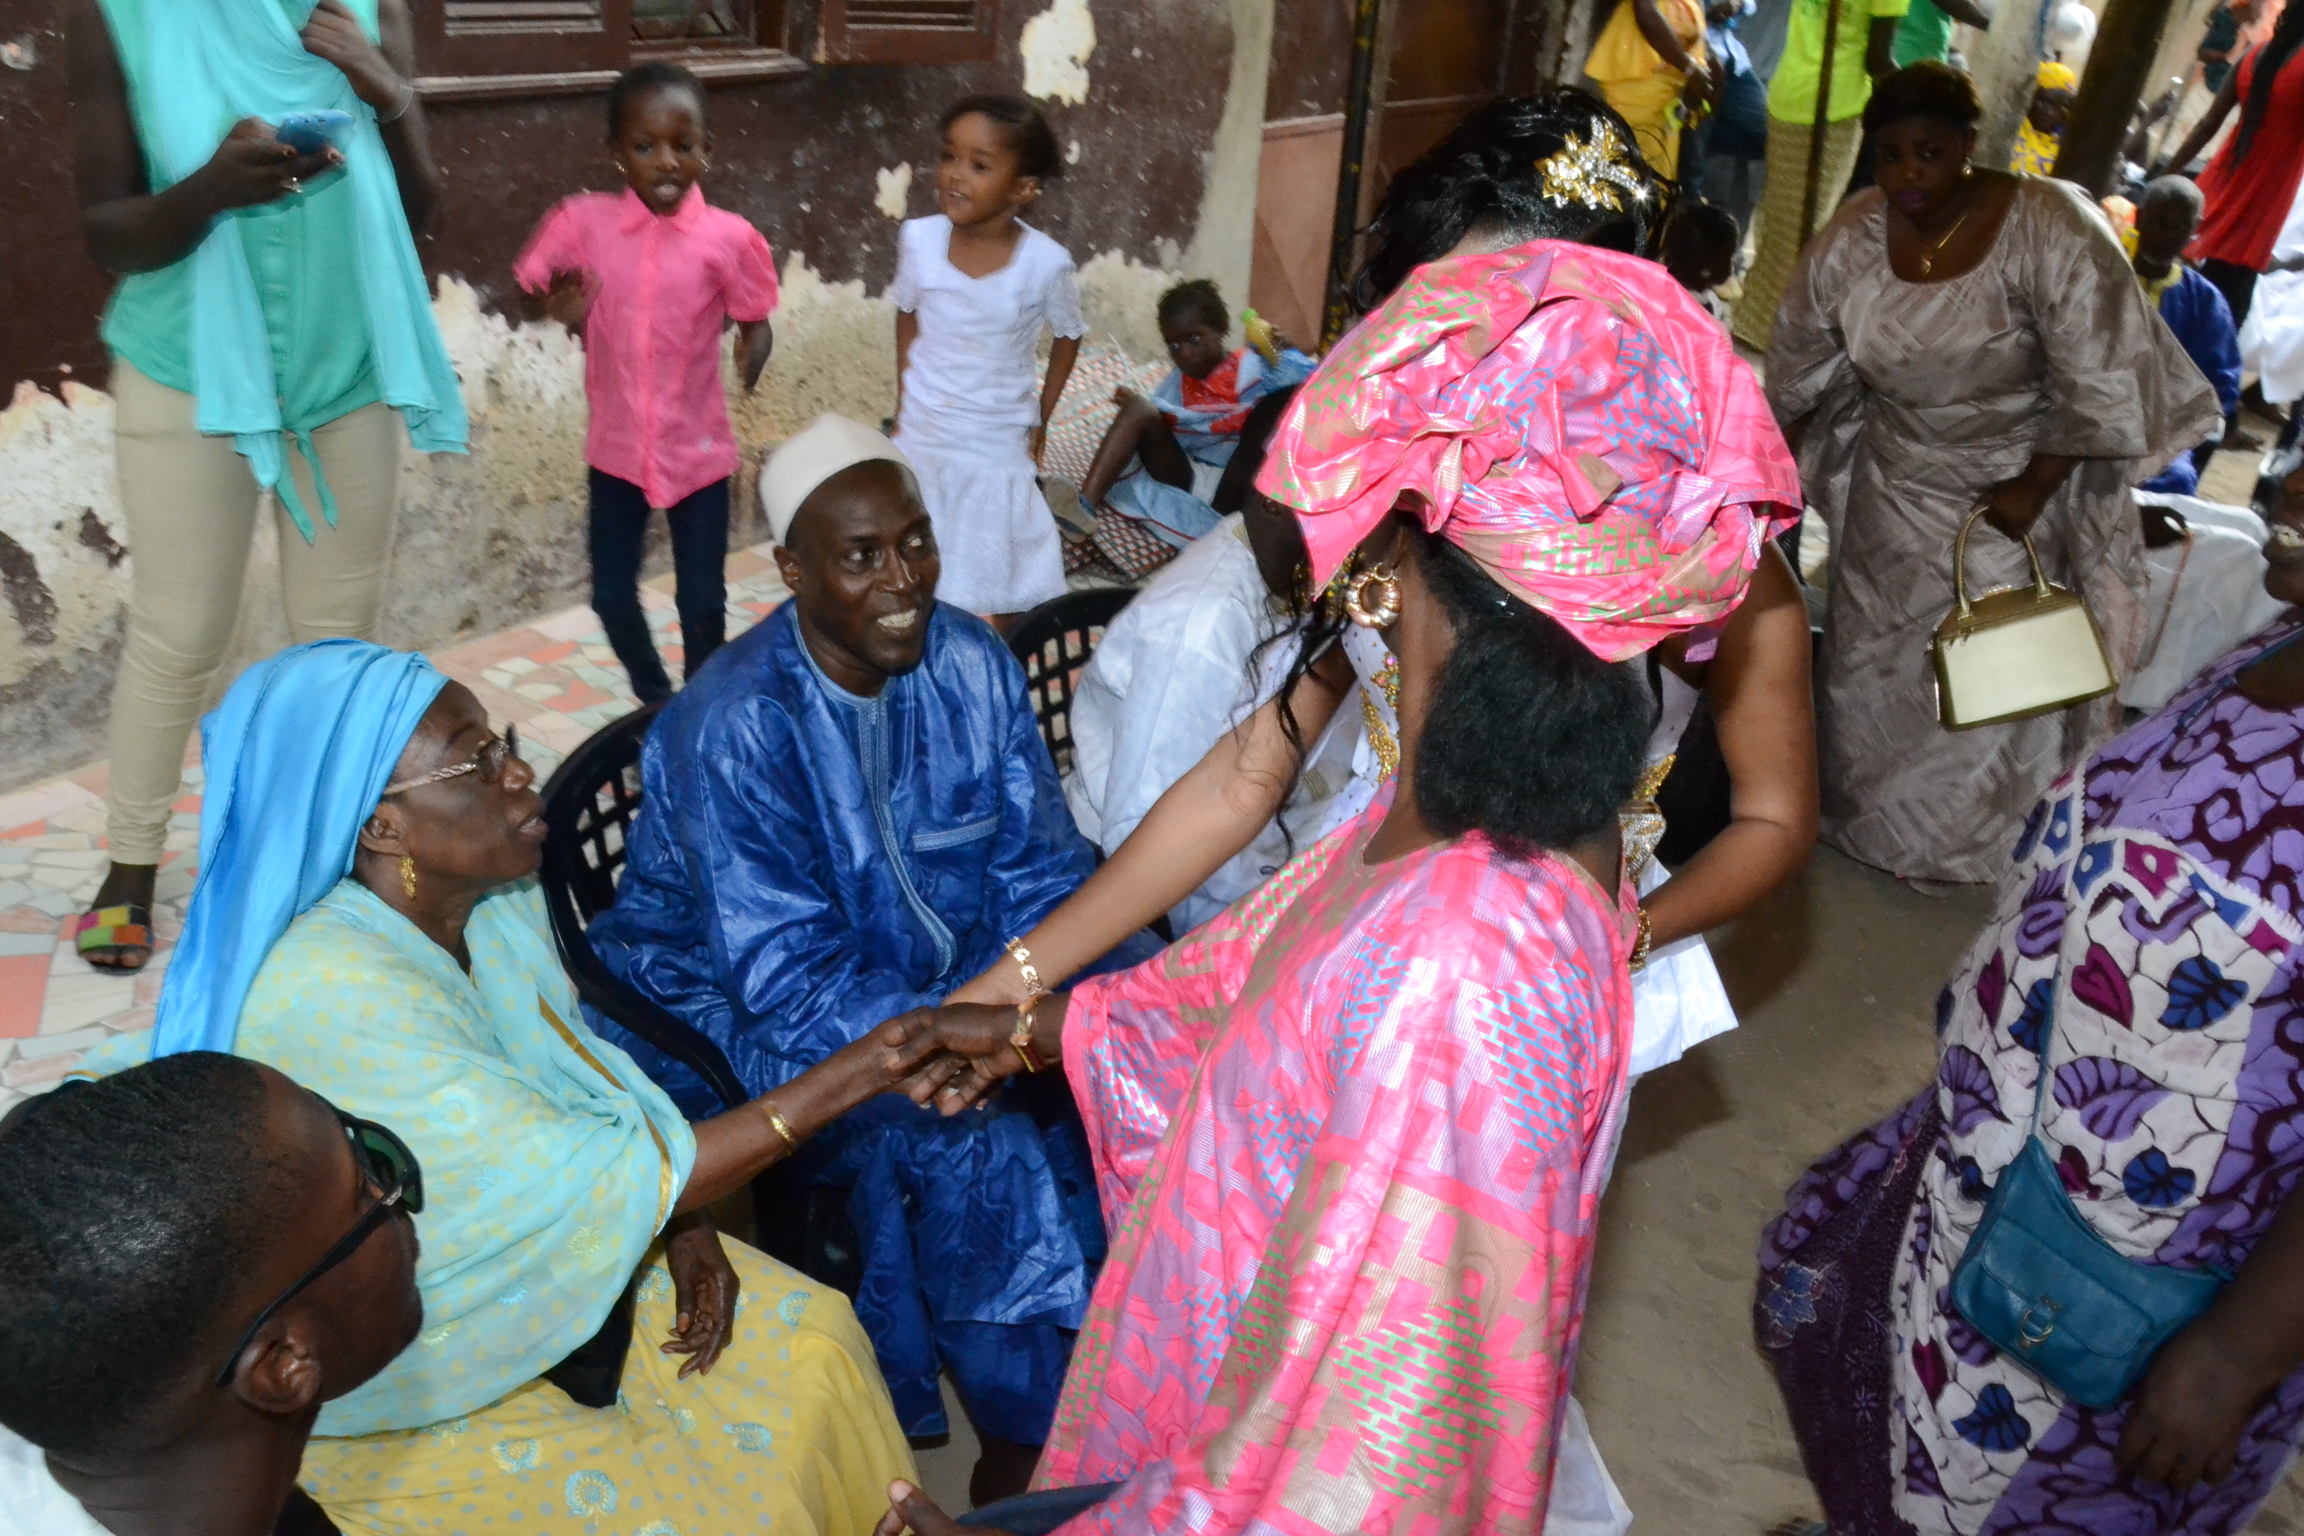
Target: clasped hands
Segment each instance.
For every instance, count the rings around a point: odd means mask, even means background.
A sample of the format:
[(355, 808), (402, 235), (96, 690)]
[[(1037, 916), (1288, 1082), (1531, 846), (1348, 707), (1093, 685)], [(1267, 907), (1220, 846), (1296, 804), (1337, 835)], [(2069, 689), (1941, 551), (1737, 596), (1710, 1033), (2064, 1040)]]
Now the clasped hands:
[[(932, 1107), (945, 1116), (956, 1115), (985, 1101), (1005, 1079), (1026, 1071), (1024, 1055), (1013, 1043), (1020, 1012), (1015, 1006), (951, 1002), (939, 1008), (915, 1010), (882, 1023), (872, 1037), (882, 1052), (882, 1065), (891, 1087), (924, 1107)], [(1041, 997), (1032, 1009), (1034, 1056), (1046, 1068), (1056, 1062), (1066, 998), (1062, 993)]]

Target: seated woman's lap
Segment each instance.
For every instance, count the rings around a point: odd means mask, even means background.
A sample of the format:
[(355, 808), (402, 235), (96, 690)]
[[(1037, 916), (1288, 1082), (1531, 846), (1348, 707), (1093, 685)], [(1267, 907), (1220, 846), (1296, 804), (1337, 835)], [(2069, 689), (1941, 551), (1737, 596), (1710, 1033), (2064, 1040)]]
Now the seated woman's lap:
[(348, 1536), (385, 1536), (513, 1524), (532, 1536), (614, 1529), (668, 1536), (759, 1528), (791, 1536), (866, 1530), (885, 1510), (884, 1491), (892, 1477), (916, 1478), (911, 1455), (897, 1427), (867, 1341), (844, 1297), (738, 1241), (722, 1238), (742, 1285), (733, 1337), (711, 1372), (679, 1380), (680, 1357), (657, 1348), (670, 1334), (677, 1302), (659, 1247), (644, 1261), (636, 1294), (634, 1334), (616, 1407), (586, 1410), (540, 1379), (478, 1412), (415, 1430), (346, 1439), (315, 1438), (306, 1452), (300, 1481)]

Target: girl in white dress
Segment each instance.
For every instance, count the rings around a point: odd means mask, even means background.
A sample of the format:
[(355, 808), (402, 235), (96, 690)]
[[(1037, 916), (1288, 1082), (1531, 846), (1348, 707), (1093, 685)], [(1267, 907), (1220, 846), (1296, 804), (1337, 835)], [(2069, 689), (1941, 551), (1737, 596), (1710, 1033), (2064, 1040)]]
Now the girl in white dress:
[[(1005, 626), (1024, 611), (1066, 591), (1057, 524), (1036, 484), (1047, 421), (1059, 401), (1085, 331), (1072, 258), (1058, 243), (1018, 219), (1062, 166), (1054, 135), (1038, 109), (1023, 98), (974, 95), (947, 111), (935, 187), (940, 213), (903, 224), (895, 285), (899, 394), (896, 439), (914, 467), (943, 559), (938, 598)], [(1045, 377), (1035, 397), (1037, 343), (1044, 325), (1055, 334)]]

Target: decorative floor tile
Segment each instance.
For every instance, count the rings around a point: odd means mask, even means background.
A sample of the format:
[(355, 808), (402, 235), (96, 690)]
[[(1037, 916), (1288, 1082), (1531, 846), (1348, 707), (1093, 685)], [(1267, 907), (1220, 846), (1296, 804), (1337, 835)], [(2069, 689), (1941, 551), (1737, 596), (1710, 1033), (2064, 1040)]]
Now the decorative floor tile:
[[(62, 1077), (87, 1047), (109, 1034), (149, 1027), (170, 948), (179, 934), (196, 867), (202, 790), (195, 740), (183, 791), (175, 803), (154, 909), (156, 957), (141, 975), (127, 977), (94, 971), (59, 936), (63, 920), (85, 909), (107, 865), (103, 835), (108, 765), (101, 762), (0, 798), (0, 1113), (25, 1093), (44, 1091)], [(518, 725), (525, 757), (545, 776), (597, 729), (628, 713), (637, 703), (591, 608), (580, 605), (524, 626), (430, 651), (436, 665), (472, 688), (494, 718)], [(732, 639), (775, 609), (787, 596), (766, 544), (729, 555), (728, 636)], [(670, 576), (642, 584), (642, 603), (659, 651), (676, 676), (683, 658)]]

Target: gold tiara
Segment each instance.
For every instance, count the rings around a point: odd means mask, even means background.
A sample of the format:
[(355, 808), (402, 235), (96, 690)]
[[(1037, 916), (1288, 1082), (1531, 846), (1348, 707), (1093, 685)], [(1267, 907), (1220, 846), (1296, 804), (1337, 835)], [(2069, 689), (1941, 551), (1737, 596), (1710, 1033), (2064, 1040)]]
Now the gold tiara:
[(1562, 148), (1536, 164), (1542, 176), (1543, 194), (1558, 207), (1576, 204), (1622, 212), (1627, 193), (1634, 203), (1646, 203), (1651, 190), (1631, 164), (1621, 140), (1608, 123), (1595, 120), (1589, 140), (1572, 133), (1564, 135)]

